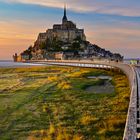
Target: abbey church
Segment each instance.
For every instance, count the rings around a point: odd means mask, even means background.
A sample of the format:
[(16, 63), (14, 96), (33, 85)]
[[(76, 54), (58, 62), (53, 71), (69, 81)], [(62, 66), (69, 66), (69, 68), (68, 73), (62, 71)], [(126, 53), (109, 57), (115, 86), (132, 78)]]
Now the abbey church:
[(53, 29), (49, 29), (44, 33), (40, 33), (38, 37), (37, 41), (35, 45), (37, 46), (42, 42), (43, 42), (48, 39), (51, 40), (53, 40), (55, 38), (58, 40), (65, 42), (71, 42), (78, 37), (80, 37), (83, 41), (86, 40), (86, 37), (84, 33), (84, 29), (79, 29), (75, 26), (77, 25), (72, 22), (73, 21), (68, 21), (67, 16), (66, 5), (64, 8), (64, 15), (62, 19), (62, 24), (55, 24), (53, 25)]

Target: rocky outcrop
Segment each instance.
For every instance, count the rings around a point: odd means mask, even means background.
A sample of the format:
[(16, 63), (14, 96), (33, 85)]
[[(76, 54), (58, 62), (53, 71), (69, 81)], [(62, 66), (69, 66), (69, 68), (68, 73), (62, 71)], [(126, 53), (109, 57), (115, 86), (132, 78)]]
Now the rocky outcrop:
[(38, 37), (33, 46), (31, 46), (26, 50), (20, 54), (20, 57), (18, 56), (14, 56), (14, 60), (18, 60), (20, 59), (16, 59), (16, 57), (21, 58), (21, 60), (31, 60), (50, 59), (94, 59), (95, 57), (98, 58), (105, 58), (118, 61), (120, 61), (124, 58), (119, 54), (114, 54), (109, 51), (106, 50), (99, 47), (99, 46), (89, 43), (91, 42), (86, 41), (86, 37), (84, 31), (84, 29), (78, 29), (76, 25), (72, 21), (68, 21), (67, 19), (66, 12), (66, 7), (64, 10), (64, 15), (62, 19), (62, 24), (54, 24), (52, 29), (48, 29), (47, 31), (43, 33), (39, 33)]

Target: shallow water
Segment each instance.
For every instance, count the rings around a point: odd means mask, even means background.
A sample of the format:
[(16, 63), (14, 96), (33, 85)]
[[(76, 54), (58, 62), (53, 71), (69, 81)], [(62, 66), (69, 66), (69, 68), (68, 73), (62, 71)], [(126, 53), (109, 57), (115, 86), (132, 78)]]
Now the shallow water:
[(101, 93), (107, 94), (111, 94), (115, 92), (115, 89), (113, 85), (108, 81), (106, 81), (104, 85), (101, 85), (97, 86), (99, 85), (94, 85), (86, 88), (86, 91), (92, 93), (103, 94)]
[(89, 76), (86, 78), (91, 79), (96, 79), (96, 78), (104, 80), (112, 80), (112, 77), (110, 76)]
[(34, 66), (43, 66), (43, 64), (39, 64), (29, 63), (15, 62), (11, 61), (0, 61), (0, 66), (1, 68), (6, 67), (21, 67)]

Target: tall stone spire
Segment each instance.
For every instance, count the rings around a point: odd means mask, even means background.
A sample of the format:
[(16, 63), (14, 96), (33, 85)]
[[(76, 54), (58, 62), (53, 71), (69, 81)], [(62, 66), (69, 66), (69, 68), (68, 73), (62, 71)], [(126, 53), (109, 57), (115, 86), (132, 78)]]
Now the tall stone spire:
[(67, 21), (66, 9), (66, 5), (64, 5), (64, 15), (62, 21), (63, 23)]

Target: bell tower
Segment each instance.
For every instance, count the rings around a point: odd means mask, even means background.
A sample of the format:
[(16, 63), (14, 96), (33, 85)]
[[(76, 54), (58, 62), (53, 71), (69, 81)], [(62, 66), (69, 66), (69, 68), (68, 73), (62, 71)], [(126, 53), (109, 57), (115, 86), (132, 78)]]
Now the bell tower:
[(66, 5), (64, 5), (64, 17), (63, 15), (62, 23), (65, 23), (67, 20), (67, 16), (66, 9)]

